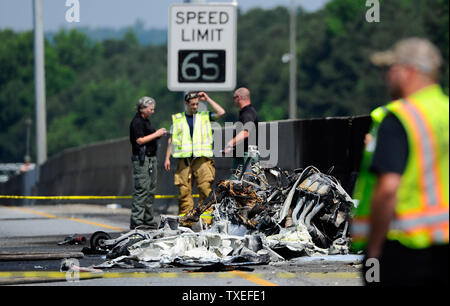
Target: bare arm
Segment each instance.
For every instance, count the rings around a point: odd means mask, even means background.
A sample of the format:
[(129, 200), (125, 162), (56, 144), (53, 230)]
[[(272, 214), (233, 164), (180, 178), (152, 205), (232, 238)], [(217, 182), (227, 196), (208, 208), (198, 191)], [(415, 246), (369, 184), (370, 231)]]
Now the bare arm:
[(168, 173), (170, 170), (170, 163), (171, 149), (172, 137), (169, 137), (168, 140), (167, 146), (165, 159), (164, 166), (165, 169)]
[(171, 153), (171, 149), (172, 137), (170, 137), (169, 136), (168, 141), (166, 152), (165, 160), (169, 160), (170, 158)]
[(248, 136), (249, 134), (247, 130), (243, 130), (237, 134), (234, 138), (229, 141), (227, 145), (233, 147), (245, 140)]
[(397, 202), (397, 198), (396, 194), (401, 180), (401, 175), (396, 173), (386, 173), (378, 176), (378, 180), (372, 200), (372, 205), (370, 217), (370, 227), (369, 242), (367, 252), (367, 257), (372, 258), (378, 258), (381, 253), (382, 246), (385, 240), (389, 227), (391, 221), (395, 214), (395, 207)]
[(247, 138), (249, 134), (247, 130), (242, 130), (242, 131), (238, 133), (235, 137), (228, 142), (224, 150), (224, 153), (230, 153), (233, 149), (235, 146), (243, 141)]
[(166, 134), (167, 132), (165, 128), (161, 128), (155, 132), (146, 136), (142, 137), (136, 139), (136, 143), (139, 145), (141, 145), (145, 144), (149, 142)]
[(226, 113), (226, 111), (216, 102), (212, 99), (204, 92), (199, 92), (199, 97), (204, 100), (205, 100), (210, 104), (214, 111), (216, 115), (216, 118), (219, 118), (225, 115)]

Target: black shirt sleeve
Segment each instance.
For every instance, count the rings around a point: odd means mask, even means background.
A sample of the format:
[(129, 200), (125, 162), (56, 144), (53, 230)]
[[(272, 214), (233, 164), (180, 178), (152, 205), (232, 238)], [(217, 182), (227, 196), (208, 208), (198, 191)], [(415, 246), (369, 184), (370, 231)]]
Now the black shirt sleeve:
[(239, 117), (239, 121), (244, 125), (244, 129), (250, 132), (254, 130), (256, 127), (252, 125), (249, 125), (245, 126), (245, 124), (249, 122), (253, 122), (256, 126), (257, 122), (257, 117), (256, 112), (254, 112), (251, 108), (247, 108), (243, 110)]
[(132, 147), (132, 155), (138, 155), (140, 148), (145, 146), (146, 150), (146, 154), (149, 156), (155, 156), (157, 148), (157, 139), (153, 139), (152, 141), (148, 142), (144, 145), (138, 145), (135, 141), (139, 138), (144, 137), (153, 133), (156, 131), (151, 124), (149, 120), (145, 120), (139, 116), (137, 113), (130, 124), (130, 140)]
[(254, 113), (248, 112), (244, 112), (240, 117), (239, 121), (243, 123), (244, 124), (248, 122), (254, 122), (256, 118), (257, 117), (252, 114)]
[(405, 129), (397, 117), (390, 113), (382, 122), (379, 127), (376, 146), (370, 169), (371, 172), (378, 174), (394, 172), (393, 173), (403, 174), (406, 167), (409, 151), (407, 136)]
[(138, 120), (134, 120), (132, 124), (133, 134), (134, 136), (134, 140), (145, 136), (144, 133), (144, 126), (142, 125), (142, 121)]

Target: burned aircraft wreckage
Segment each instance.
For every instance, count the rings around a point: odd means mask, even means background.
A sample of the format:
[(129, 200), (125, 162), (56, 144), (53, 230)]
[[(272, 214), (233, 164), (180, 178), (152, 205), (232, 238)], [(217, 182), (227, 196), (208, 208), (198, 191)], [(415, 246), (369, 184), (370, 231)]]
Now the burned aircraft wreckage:
[[(220, 181), (206, 199), (183, 217), (161, 216), (160, 228), (156, 230), (147, 230), (135, 229), (115, 239), (111, 239), (106, 233), (94, 233), (91, 238), (91, 251), (106, 253), (109, 260), (98, 267), (129, 266), (130, 262), (138, 262), (148, 267), (156, 267), (162, 264), (174, 264), (190, 266), (202, 266), (218, 262), (226, 265), (249, 264), (266, 264), (273, 261), (280, 261), (302, 256), (348, 254), (350, 240), (348, 230), (353, 201), (333, 176), (322, 173), (315, 167), (309, 166), (303, 170), (283, 171), (279, 168), (261, 169), (259, 164), (254, 164), (249, 172), (237, 173), (239, 179)], [(206, 229), (201, 224), (201, 214), (213, 206), (213, 222), (211, 227)]]

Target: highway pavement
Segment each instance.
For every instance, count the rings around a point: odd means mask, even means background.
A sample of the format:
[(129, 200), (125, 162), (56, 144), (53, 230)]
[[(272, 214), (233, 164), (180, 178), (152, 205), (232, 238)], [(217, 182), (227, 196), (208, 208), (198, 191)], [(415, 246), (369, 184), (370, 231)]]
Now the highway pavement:
[[(81, 252), (82, 248), (88, 245), (90, 235), (96, 231), (104, 231), (115, 237), (128, 230), (130, 214), (130, 208), (111, 208), (107, 205), (57, 204), (54, 205), (16, 206), (0, 206), (0, 285), (91, 286), (177, 286), (192, 287), (197, 289), (215, 286), (231, 287), (264, 286), (361, 286), (363, 282), (361, 275), (361, 256), (354, 255), (317, 257), (303, 257), (281, 262), (258, 266), (247, 266), (240, 270), (209, 272), (199, 272), (197, 268), (175, 267), (136, 269), (124, 269), (116, 268), (93, 272), (82, 272), (76, 276), (60, 271), (61, 264), (64, 258), (75, 258), (83, 268), (104, 262), (106, 258), (100, 255), (84, 256)], [(72, 245), (57, 245), (67, 237), (76, 234), (81, 235), (87, 238), (86, 244)], [(189, 292), (189, 298), (195, 297), (194, 292)]]

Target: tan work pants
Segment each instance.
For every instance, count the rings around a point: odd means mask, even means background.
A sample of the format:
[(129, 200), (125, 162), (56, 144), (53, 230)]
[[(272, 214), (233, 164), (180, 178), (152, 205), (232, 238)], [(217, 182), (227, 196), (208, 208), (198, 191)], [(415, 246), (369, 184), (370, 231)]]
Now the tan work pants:
[(214, 160), (206, 157), (200, 157), (196, 158), (179, 158), (174, 178), (174, 184), (179, 187), (180, 194), (179, 195), (179, 214), (185, 214), (194, 208), (194, 201), (192, 195), (193, 180), (197, 181), (197, 188), (199, 192), (199, 203), (203, 201), (208, 196), (211, 191), (211, 186), (214, 181), (215, 173)]

